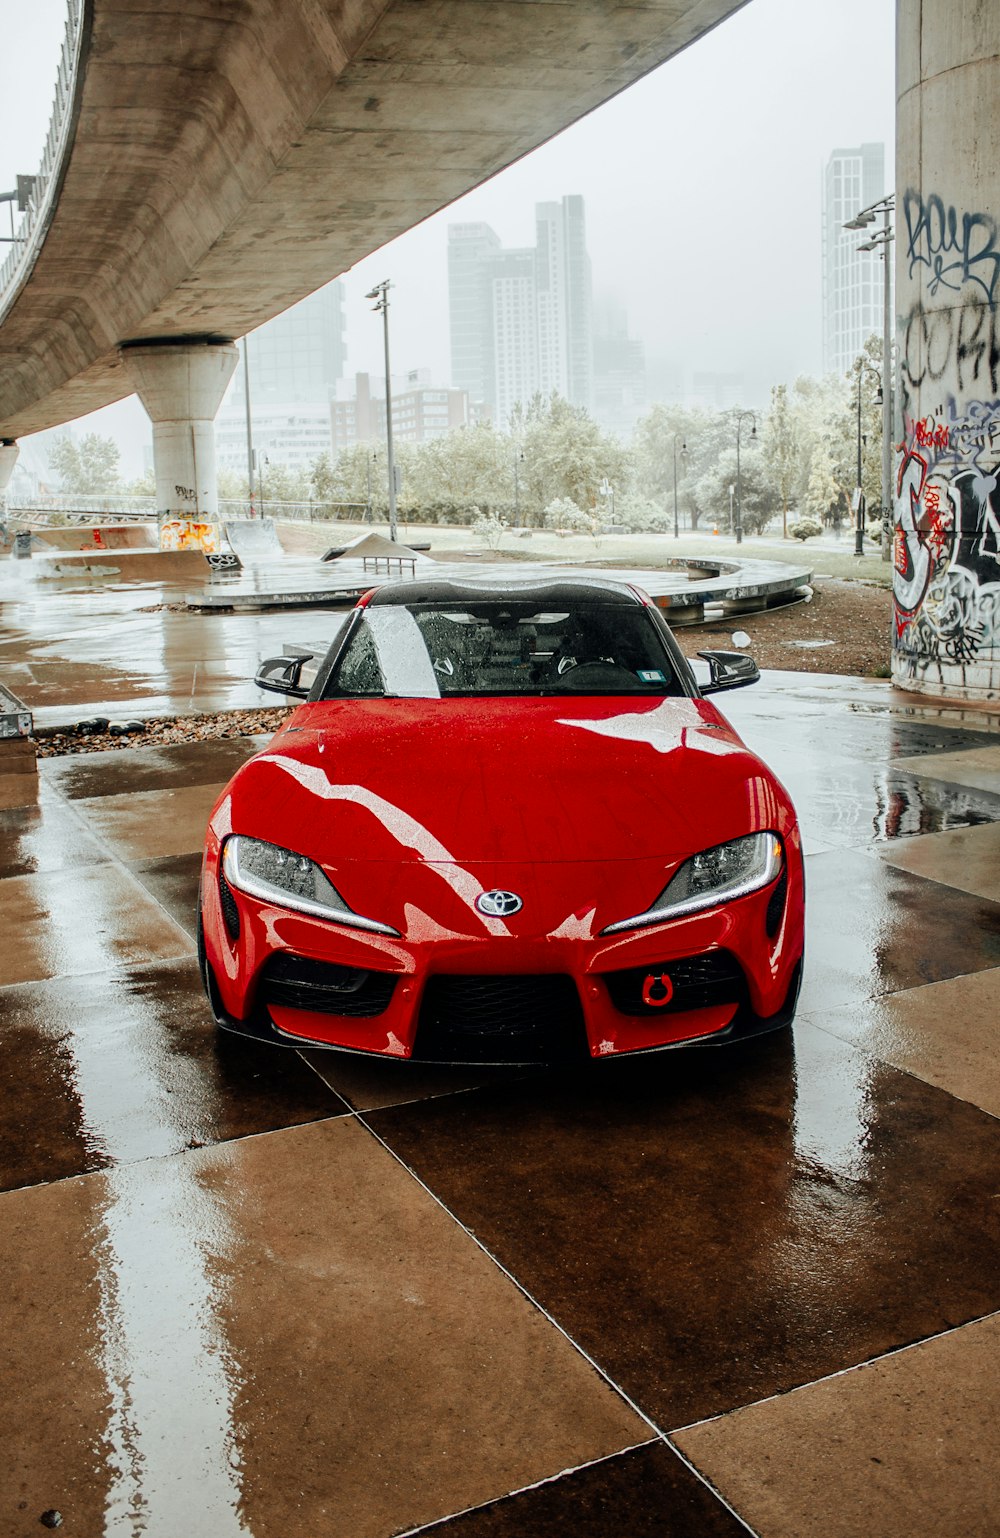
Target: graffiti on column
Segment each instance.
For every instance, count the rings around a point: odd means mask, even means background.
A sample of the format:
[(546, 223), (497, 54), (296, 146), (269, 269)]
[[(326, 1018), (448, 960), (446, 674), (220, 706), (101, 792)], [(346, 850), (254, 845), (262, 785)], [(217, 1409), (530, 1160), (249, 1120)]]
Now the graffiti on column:
[(1000, 237), (992, 215), (962, 211), (935, 194), (926, 198), (911, 189), (902, 200), (904, 267), (917, 292), (909, 312), (901, 318), (900, 399), (903, 432), (897, 455), (894, 574), (896, 681), (923, 681), (931, 671), (940, 679), (982, 687), (1000, 642), (1000, 336), (996, 304), (1000, 298)]

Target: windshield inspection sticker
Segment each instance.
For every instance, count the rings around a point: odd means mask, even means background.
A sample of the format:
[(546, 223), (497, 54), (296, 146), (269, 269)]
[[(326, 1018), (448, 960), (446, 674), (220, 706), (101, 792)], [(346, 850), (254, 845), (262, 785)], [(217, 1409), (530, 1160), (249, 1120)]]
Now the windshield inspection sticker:
[(659, 683), (665, 682), (665, 674), (660, 670), (638, 670), (638, 676), (642, 682)]

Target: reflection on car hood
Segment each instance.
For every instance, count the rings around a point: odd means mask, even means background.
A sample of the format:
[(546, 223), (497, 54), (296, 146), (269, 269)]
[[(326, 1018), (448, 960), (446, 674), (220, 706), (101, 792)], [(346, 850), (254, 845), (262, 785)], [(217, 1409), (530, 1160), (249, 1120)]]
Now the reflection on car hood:
[(711, 704), (703, 701), (568, 697), (564, 698), (340, 701), (302, 706), (264, 752), (245, 765), (230, 786), (225, 818), (234, 831), (252, 832), (326, 862), (347, 860), (528, 861), (673, 858), (761, 827), (787, 825), (787, 798), (768, 770), (751, 754)]

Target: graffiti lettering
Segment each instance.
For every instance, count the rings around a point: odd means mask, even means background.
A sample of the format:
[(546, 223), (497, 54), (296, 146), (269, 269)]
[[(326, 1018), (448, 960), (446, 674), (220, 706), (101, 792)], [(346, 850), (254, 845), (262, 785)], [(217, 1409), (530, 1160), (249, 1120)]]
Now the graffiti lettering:
[(933, 194), (925, 200), (917, 190), (910, 188), (903, 197), (903, 212), (907, 230), (909, 273), (911, 277), (918, 266), (928, 268), (927, 289), (933, 297), (941, 287), (959, 294), (965, 284), (970, 283), (981, 289), (988, 304), (993, 304), (1000, 271), (1000, 252), (997, 222), (989, 213), (961, 213), (952, 205), (947, 206), (939, 195)]
[(908, 410), (921, 385), (947, 381), (959, 394), (996, 395), (1000, 390), (1000, 333), (997, 308), (971, 304), (958, 308), (928, 310), (917, 300), (903, 323), (901, 335), (901, 401), (904, 411)]
[(193, 502), (197, 501), (197, 494), (194, 489), (185, 487), (180, 485), (175, 485), (174, 490), (177, 497), (182, 501)]
[(160, 550), (200, 549), (207, 554), (216, 552), (219, 548), (219, 538), (217, 525), (209, 523), (177, 519), (173, 519), (163, 523), (160, 528)]
[(949, 428), (944, 425), (935, 425), (932, 418), (925, 418), (914, 423), (913, 433), (916, 442), (920, 447), (941, 448), (948, 448), (949, 438)]

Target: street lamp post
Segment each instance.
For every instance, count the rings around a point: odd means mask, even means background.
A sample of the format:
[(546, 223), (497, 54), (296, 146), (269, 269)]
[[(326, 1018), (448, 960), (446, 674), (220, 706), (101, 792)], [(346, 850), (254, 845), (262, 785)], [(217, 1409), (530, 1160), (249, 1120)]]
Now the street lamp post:
[(891, 560), (892, 510), (892, 446), (893, 418), (892, 414), (893, 374), (890, 364), (892, 347), (891, 248), (894, 235), (890, 216), (895, 207), (894, 193), (888, 195), (862, 211), (843, 226), (849, 230), (863, 230), (873, 223), (877, 214), (882, 213), (883, 227), (856, 249), (865, 252), (879, 251), (884, 264), (883, 285), (882, 436), (882, 484), (881, 488), (883, 533), (881, 553), (883, 561)]
[(519, 466), (524, 457), (523, 451), (515, 448), (513, 463), (514, 483), (515, 515), (515, 527), (520, 527), (519, 499)]
[(252, 441), (252, 424), (248, 353), (248, 338), (246, 335), (242, 340), (245, 405), (245, 416), (249, 505), (249, 517), (253, 518), (255, 514), (254, 495), (254, 457)]
[[(884, 410), (884, 398), (882, 386), (882, 379), (878, 371), (859, 356), (857, 363), (857, 455), (855, 551), (855, 556), (863, 556), (864, 518), (864, 498), (862, 488), (862, 387), (865, 374), (870, 374), (878, 380), (878, 389), (875, 399), (875, 404), (882, 404)], [(883, 432), (883, 478), (885, 440)]]
[[(675, 540), (679, 539), (678, 494), (678, 485), (677, 462), (678, 454), (677, 445), (678, 433), (673, 433), (673, 492), (674, 514), (674, 536)], [(681, 457), (685, 458), (688, 454), (686, 441), (682, 439), (681, 448)]]
[(382, 314), (384, 333), (385, 383), (386, 427), (390, 537), (392, 542), (398, 542), (396, 495), (396, 473), (394, 460), (388, 312), (389, 308), (388, 290), (393, 286), (389, 280), (384, 280), (365, 296), (377, 301), (373, 307), (374, 311)]
[(737, 433), (736, 437), (737, 459), (736, 498), (736, 515), (735, 536), (737, 545), (742, 542), (741, 478), (740, 441), (742, 421), (749, 418), (752, 422), (751, 439), (756, 439), (756, 417), (754, 411), (737, 411), (736, 415)]

